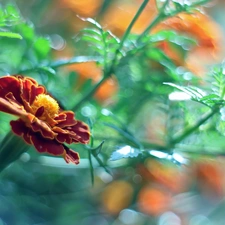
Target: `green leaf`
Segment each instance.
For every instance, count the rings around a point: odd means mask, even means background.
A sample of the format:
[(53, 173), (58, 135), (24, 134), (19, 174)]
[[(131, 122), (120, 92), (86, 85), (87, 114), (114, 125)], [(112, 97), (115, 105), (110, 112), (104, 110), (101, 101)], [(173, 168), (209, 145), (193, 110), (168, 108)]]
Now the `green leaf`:
[(123, 146), (119, 148), (119, 149), (112, 153), (110, 160), (115, 161), (115, 160), (119, 160), (123, 158), (132, 158), (136, 157), (140, 154), (142, 154), (142, 153), (139, 149), (131, 147), (132, 146), (125, 145), (127, 146)]
[(174, 87), (189, 95), (191, 97), (195, 99), (199, 99), (198, 100), (204, 97), (205, 93), (200, 89), (195, 87), (186, 87), (174, 84), (175, 83), (170, 83), (164, 82), (164, 84)]
[(7, 5), (4, 9), (1, 8), (1, 4), (0, 7), (0, 26), (4, 27), (5, 26), (12, 26), (18, 23), (21, 19), (19, 11), (15, 6), (10, 4), (11, 5)]
[(78, 78), (77, 72), (76, 74), (73, 70), (69, 75), (68, 78), (68, 85), (75, 84), (77, 82)]
[(22, 35), (24, 39), (34, 42), (33, 41), (35, 35), (34, 33), (34, 29), (33, 27), (26, 24), (21, 24), (19, 25), (18, 25), (17, 29)]
[(133, 143), (134, 144), (139, 147), (142, 147), (141, 143), (131, 134), (115, 125), (110, 123), (103, 123), (104, 125), (109, 127), (115, 130), (122, 136)]
[(90, 43), (93, 44), (98, 44), (100, 46), (102, 45), (101, 41), (102, 42), (101, 38), (97, 37), (99, 36), (94, 36), (84, 35), (82, 36), (82, 40), (89, 42), (90, 45)]
[(81, 32), (85, 34), (87, 34), (91, 36), (92, 35), (101, 37), (101, 35), (102, 35), (100, 31), (96, 29), (84, 28)]
[(8, 15), (10, 15), (15, 18), (19, 18), (20, 16), (18, 9), (13, 5), (10, 4), (6, 6), (6, 11)]
[(95, 156), (98, 156), (96, 155), (100, 154), (101, 151), (104, 143), (106, 141), (102, 141), (99, 146), (97, 146), (96, 148), (92, 148), (88, 149), (93, 152), (91, 153)]
[(34, 48), (39, 56), (42, 58), (46, 57), (50, 49), (50, 44), (49, 40), (46, 39), (41, 37), (42, 38), (38, 38), (34, 43)]
[(97, 62), (102, 60), (102, 58), (101, 57), (91, 56), (76, 56), (78, 57), (74, 57), (70, 59), (56, 61), (50, 64), (49, 66), (55, 68), (63, 66), (72, 64), (81, 63), (93, 61)]
[(82, 21), (88, 22), (92, 24), (97, 28), (100, 30), (102, 30), (102, 26), (95, 20), (91, 18), (85, 18), (78, 16)]
[(11, 32), (0, 32), (0, 37), (4, 37), (13, 38), (22, 39), (22, 36), (20, 34)]
[(43, 71), (46, 72), (51, 75), (55, 75), (56, 73), (54, 69), (50, 67), (45, 66), (41, 67), (38, 69)]
[(220, 99), (220, 96), (215, 94), (210, 94), (206, 96), (205, 96), (200, 99), (202, 101), (212, 100), (216, 100)]

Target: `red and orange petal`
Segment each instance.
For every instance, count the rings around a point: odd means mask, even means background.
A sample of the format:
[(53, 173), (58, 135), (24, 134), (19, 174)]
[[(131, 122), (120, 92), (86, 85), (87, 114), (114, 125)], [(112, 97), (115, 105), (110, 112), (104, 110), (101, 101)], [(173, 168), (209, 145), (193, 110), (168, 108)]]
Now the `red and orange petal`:
[(34, 146), (38, 152), (43, 153), (45, 152), (54, 155), (63, 155), (63, 154), (65, 150), (62, 144), (54, 140), (50, 140), (42, 137), (41, 135), (37, 135), (36, 133), (32, 133), (31, 137), (31, 141)]
[[(53, 119), (48, 113), (50, 103), (45, 101), (53, 101), (57, 102), (48, 95), (45, 88), (38, 84), (35, 80), (17, 75), (19, 76), (9, 76), (0, 78), (0, 111), (2, 111), (19, 117), (18, 120), (10, 122), (13, 132), (17, 135), (22, 137), (26, 143), (31, 144), (40, 152), (46, 152), (55, 155), (63, 155), (63, 156), (67, 162), (73, 162), (77, 164), (79, 161), (79, 157), (78, 153), (74, 152), (62, 144), (65, 142), (69, 144), (74, 143), (88, 143), (90, 136), (89, 129), (87, 125), (80, 121), (75, 120), (73, 111), (61, 111), (58, 115), (58, 109)], [(33, 111), (33, 103), (38, 100), (36, 97), (41, 95), (47, 96), (49, 97), (43, 99), (43, 104), (47, 103), (46, 108), (40, 103)], [(44, 116), (43, 117), (44, 110), (47, 110)], [(11, 89), (11, 81), (12, 85), (13, 89)]]
[(4, 98), (2, 97), (0, 97), (0, 111), (11, 114), (17, 116), (26, 116), (26, 111), (25, 111), (23, 106), (19, 104), (12, 103)]
[(17, 76), (21, 83), (21, 97), (23, 101), (23, 103), (26, 102), (28, 102), (30, 106), (33, 103), (37, 95), (44, 94), (46, 93), (46, 89), (43, 86), (39, 85), (38, 84), (34, 79), (26, 77), (27, 78), (21, 77), (23, 76), (19, 77)]
[(25, 110), (30, 110), (30, 106), (34, 100), (36, 96), (42, 93), (46, 93), (46, 92), (45, 88), (39, 85), (38, 84), (34, 79), (26, 77), (20, 76), (22, 75), (18, 75), (16, 76), (9, 76), (1, 77), (0, 80), (0, 97), (5, 99), (15, 106), (18, 105), (17, 107), (23, 106)]
[(31, 139), (30, 132), (30, 128), (24, 125), (26, 124), (21, 120), (20, 119), (15, 121), (10, 121), (10, 124), (13, 132), (17, 135), (22, 137), (27, 144), (32, 144)]
[(0, 78), (0, 97), (5, 98), (8, 93), (12, 93), (16, 100), (21, 104), (23, 103), (21, 98), (20, 95), (20, 83), (18, 79), (16, 77), (12, 76), (8, 76)]
[(17, 135), (22, 137), (26, 143), (33, 145), (38, 152), (43, 153), (48, 153), (54, 155), (62, 155), (67, 163), (72, 162), (76, 164), (80, 163), (79, 162), (79, 155), (78, 153), (73, 151), (64, 145), (60, 143), (55, 140), (47, 139), (43, 137), (39, 134), (31, 131), (31, 129), (25, 126), (25, 125), (22, 120), (18, 120), (16, 121), (11, 121), (10, 124), (12, 128), (12, 131)]
[(64, 111), (60, 113), (53, 119), (56, 121), (57, 121), (57, 127), (63, 128), (65, 127), (72, 126), (76, 124), (76, 122), (74, 118), (75, 116), (73, 112), (71, 111)]
[(71, 132), (71, 134), (75, 134), (75, 136), (74, 140), (76, 140), (81, 143), (85, 144), (88, 143), (90, 137), (90, 133), (87, 125), (84, 123), (80, 121), (76, 121), (78, 122), (73, 126), (65, 128), (67, 130)]
[(79, 158), (80, 160), (79, 156), (80, 155), (76, 152), (72, 150), (65, 146), (64, 145), (65, 149), (64, 156), (63, 156), (66, 162), (69, 163), (70, 163), (70, 162), (75, 164), (79, 164)]

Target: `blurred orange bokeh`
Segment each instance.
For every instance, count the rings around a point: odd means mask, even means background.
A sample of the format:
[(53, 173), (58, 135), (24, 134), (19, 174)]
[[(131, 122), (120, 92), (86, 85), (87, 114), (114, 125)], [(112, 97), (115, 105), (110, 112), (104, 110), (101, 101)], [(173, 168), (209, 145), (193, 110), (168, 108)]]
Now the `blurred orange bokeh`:
[(224, 197), (224, 182), (225, 182), (223, 169), (220, 162), (216, 160), (208, 159), (203, 160), (205, 159), (197, 161), (194, 165), (194, 173), (198, 187), (202, 193), (206, 195), (206, 196), (219, 197)]
[[(90, 79), (95, 83), (99, 82), (103, 75), (102, 70), (97, 65), (95, 62), (84, 62), (86, 63), (82, 63), (70, 65), (66, 67), (67, 70), (76, 72), (79, 75), (77, 84), (74, 84), (75, 87), (80, 88), (85, 81), (89, 79)], [(95, 98), (101, 102), (105, 102), (111, 99), (113, 95), (115, 95), (116, 94), (118, 90), (118, 86), (116, 78), (113, 75), (112, 77), (106, 80), (100, 87), (95, 94)]]
[(218, 45), (220, 43), (222, 36), (221, 30), (217, 24), (208, 16), (207, 15), (200, 12), (196, 12), (191, 14), (183, 13), (178, 14), (178, 15), (168, 19), (161, 23), (161, 24), (156, 28), (160, 30), (171, 29), (179, 32), (194, 38), (196, 39), (198, 43), (198, 47), (200, 47), (208, 50), (212, 53), (216, 51), (216, 52), (220, 49)]
[[(183, 66), (187, 68), (198, 75), (200, 75), (205, 72), (204, 66), (221, 59), (223, 40), (222, 30), (216, 22), (211, 18), (202, 12), (196, 12), (191, 14), (181, 13), (171, 18), (169, 18), (162, 22), (151, 31), (155, 33), (162, 30), (174, 30), (180, 33), (195, 39), (198, 43), (194, 48), (189, 50), (187, 57), (183, 55), (175, 48), (172, 45), (165, 41), (159, 43), (158, 47), (163, 50), (168, 57), (178, 66)], [(101, 22), (105, 27), (117, 35), (122, 36), (126, 30), (139, 7), (141, 2), (139, 1), (133, 1), (131, 2), (123, 3), (117, 2), (110, 7), (106, 12)], [(157, 9), (154, 1), (146, 7), (132, 28), (132, 33), (141, 34), (157, 14)], [(201, 58), (202, 58), (201, 62), (197, 59)]]
[(91, 17), (95, 16), (98, 12), (103, 2), (103, 0), (67, 0), (58, 0), (60, 5), (63, 7), (71, 9), (73, 12), (81, 16), (87, 17)]
[[(117, 1), (116, 3), (112, 4), (109, 8), (105, 13), (101, 22), (105, 28), (109, 30), (113, 33), (118, 36), (122, 36), (129, 25), (131, 21), (135, 15), (140, 5), (135, 2), (131, 2), (129, 3)], [(131, 31), (132, 33), (139, 34), (144, 31), (144, 30), (156, 14), (157, 13), (155, 7), (154, 3), (151, 7), (146, 7), (134, 25)]]
[(140, 191), (138, 196), (137, 203), (140, 210), (141, 211), (147, 214), (156, 216), (168, 210), (171, 199), (170, 194), (167, 192), (158, 188), (153, 187), (149, 186), (144, 186)]
[(189, 185), (189, 180), (186, 172), (179, 167), (170, 162), (166, 161), (161, 162), (157, 160), (148, 158), (145, 162), (144, 165), (141, 164), (137, 167), (140, 174), (147, 182), (156, 184), (174, 194), (180, 193), (181, 192), (185, 190)]
[(126, 182), (128, 181), (117, 180), (112, 182), (108, 185), (105, 188), (102, 194), (102, 201), (104, 208), (108, 213), (113, 214), (118, 214), (120, 211), (129, 206), (133, 197), (133, 189), (130, 183)]

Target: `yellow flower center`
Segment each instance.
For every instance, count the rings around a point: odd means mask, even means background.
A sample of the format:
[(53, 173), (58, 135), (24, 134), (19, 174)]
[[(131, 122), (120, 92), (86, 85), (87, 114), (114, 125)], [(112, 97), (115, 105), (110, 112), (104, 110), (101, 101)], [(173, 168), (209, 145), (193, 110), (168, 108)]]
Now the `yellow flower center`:
[(39, 95), (38, 95), (31, 106), (32, 112), (35, 114), (39, 108), (43, 106), (44, 107), (44, 111), (41, 116), (40, 118), (44, 120), (46, 120), (50, 117), (51, 118), (53, 118), (58, 114), (59, 110), (59, 106), (56, 100), (51, 97), (51, 96), (45, 94), (41, 94)]

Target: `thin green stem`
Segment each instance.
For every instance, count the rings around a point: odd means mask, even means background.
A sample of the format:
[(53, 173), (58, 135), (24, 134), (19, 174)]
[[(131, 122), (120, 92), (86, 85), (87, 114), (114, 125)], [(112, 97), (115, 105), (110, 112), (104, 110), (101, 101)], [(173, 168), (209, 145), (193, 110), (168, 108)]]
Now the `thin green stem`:
[(101, 32), (102, 34), (102, 40), (104, 44), (104, 51), (103, 56), (104, 68), (104, 72), (107, 68), (107, 56), (108, 56), (107, 52), (107, 48), (108, 46), (107, 45), (106, 38), (103, 31)]
[(196, 2), (191, 4), (191, 8), (192, 6), (193, 8), (199, 6), (199, 5), (203, 5), (209, 2), (210, 1), (212, 0), (201, 0), (203, 1)]
[(144, 10), (146, 6), (149, 1), (150, 0), (144, 0), (144, 1), (141, 5), (136, 14), (129, 25), (121, 40), (119, 47), (119, 49), (122, 49), (124, 43), (130, 33), (131, 30), (133, 26), (143, 11)]
[(137, 43), (141, 41), (143, 37), (147, 35), (152, 29), (154, 27), (160, 22), (166, 18), (168, 16), (166, 16), (164, 11), (169, 2), (169, 0), (166, 0), (166, 1), (163, 5), (159, 13), (153, 20), (150, 24), (138, 38), (136, 42), (137, 42)]
[[(92, 186), (94, 186), (94, 169), (92, 159), (92, 154), (90, 148), (88, 151), (88, 156), (90, 168), (90, 173)], [(93, 137), (91, 137), (91, 145), (90, 143), (91, 147), (92, 148), (93, 148), (93, 144), (94, 140), (93, 142)]]
[[(221, 95), (220, 96), (222, 101), (224, 99), (225, 93), (225, 86), (223, 84), (223, 87), (221, 91), (220, 90)], [(222, 86), (221, 83), (220, 85)]]
[(74, 111), (75, 111), (81, 107), (83, 103), (90, 99), (91, 96), (92, 98), (92, 96), (98, 89), (98, 88), (109, 78), (105, 76), (105, 77), (102, 78), (98, 83), (93, 86), (91, 90), (84, 95), (80, 100), (72, 109)]
[(102, 160), (97, 156), (94, 156), (100, 166), (102, 166), (107, 173), (111, 175), (112, 175), (109, 169), (104, 165), (103, 164)]
[(202, 118), (201, 118), (193, 125), (188, 127), (180, 133), (176, 135), (175, 136), (172, 140), (171, 139), (170, 145), (174, 146), (175, 144), (179, 143), (188, 136), (196, 130), (204, 123), (219, 111), (220, 107), (217, 106), (215, 107), (209, 112), (202, 116)]
[(90, 168), (91, 182), (92, 186), (94, 186), (94, 169), (91, 156), (91, 150), (89, 150), (88, 153), (88, 157)]
[(46, 64), (31, 68), (22, 70), (18, 72), (17, 73), (17, 74), (21, 74), (28, 73), (40, 70), (45, 70), (45, 68), (51, 68), (55, 69), (61, 67), (78, 63), (88, 62), (93, 61), (97, 62), (101, 60), (101, 58), (100, 57), (92, 56), (79, 56), (69, 59), (65, 59), (59, 60), (49, 64)]
[(120, 51), (122, 48), (125, 41), (130, 33), (131, 30), (134, 24), (137, 20), (144, 9), (149, 1), (150, 0), (144, 0), (139, 9), (132, 20), (127, 29), (121, 40), (120, 44), (116, 51), (113, 59), (111, 64), (108, 69), (107, 69), (105, 65), (104, 71), (104, 75), (102, 79), (90, 89), (90, 91), (85, 94), (80, 100), (73, 108), (74, 112), (75, 111), (85, 102), (90, 99), (93, 95), (104, 82), (110, 77), (114, 70), (114, 67), (117, 61), (117, 56)]
[[(156, 25), (162, 21), (167, 18), (172, 17), (181, 12), (185, 10), (185, 9), (180, 8), (182, 9), (175, 10), (167, 14), (165, 13), (165, 9), (169, 3), (169, 0), (166, 0), (161, 9), (160, 10), (159, 14), (156, 16), (150, 24), (145, 30), (138, 38), (136, 42), (138, 42), (137, 43), (141, 41), (143, 37), (147, 35)], [(203, 1), (196, 2), (191, 4), (186, 10), (189, 8), (194, 8), (198, 6), (203, 5), (209, 2), (211, 0), (201, 0)]]
[(0, 148), (0, 173), (9, 165), (20, 157), (20, 155), (28, 150), (30, 146), (25, 143), (22, 138), (19, 137), (15, 135), (10, 131), (5, 137), (2, 141)]

